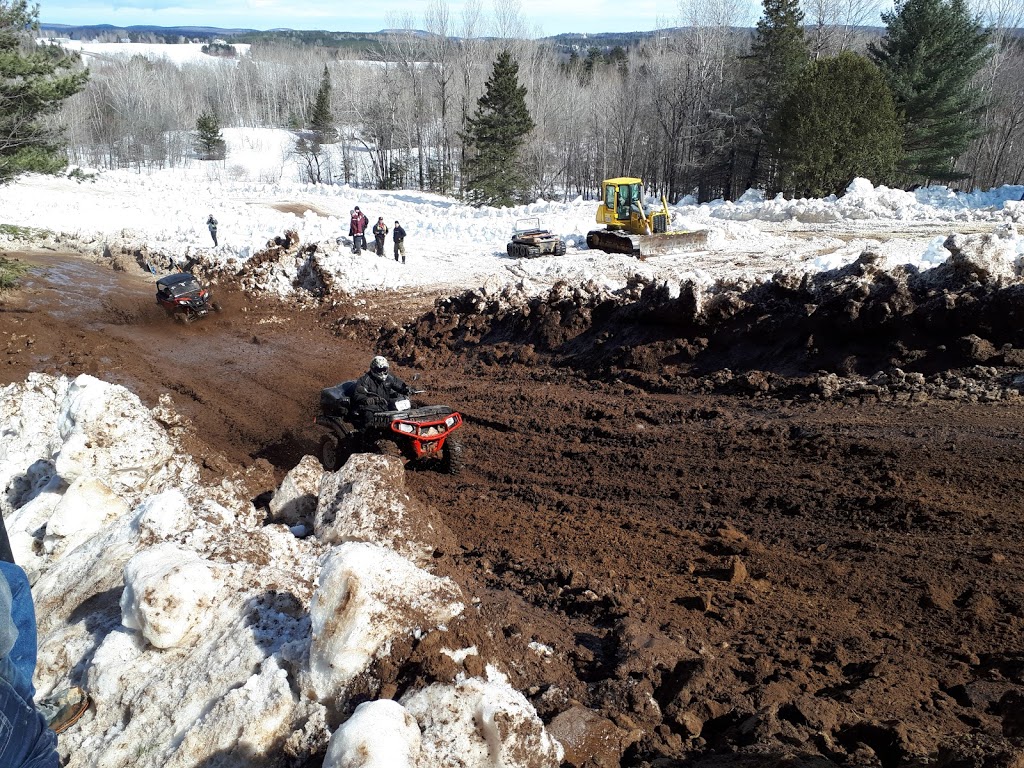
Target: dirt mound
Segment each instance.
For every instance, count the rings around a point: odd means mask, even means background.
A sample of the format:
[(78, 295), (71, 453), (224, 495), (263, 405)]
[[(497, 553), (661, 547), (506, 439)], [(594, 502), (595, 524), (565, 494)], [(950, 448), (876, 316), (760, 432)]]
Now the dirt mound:
[[(1019, 377), (988, 369), (1024, 366), (1024, 288), (1018, 264), (1006, 255), (1007, 240), (993, 235), (954, 236), (944, 243), (952, 255), (944, 265), (922, 272), (908, 266), (886, 272), (875, 254), (866, 252), (852, 265), (828, 272), (775, 276), (772, 280), (754, 285), (721, 284), (706, 290), (689, 281), (678, 287), (633, 280), (626, 288), (611, 294), (594, 285), (557, 285), (545, 296), (529, 297), (517, 286), (492, 295), (481, 288), (438, 301), (430, 313), (382, 337), (381, 344), (397, 357), (425, 364), (444, 363), (445, 352), (478, 357), (482, 362), (544, 362), (598, 375), (632, 371), (678, 387), (680, 376), (698, 380), (704, 389), (761, 392), (886, 396), (917, 391), (940, 396), (967, 386), (951, 386), (939, 374), (966, 369), (958, 378), (984, 382), (970, 394), (999, 400), (1020, 390)], [(879, 371), (893, 373), (888, 380), (863, 381)]]

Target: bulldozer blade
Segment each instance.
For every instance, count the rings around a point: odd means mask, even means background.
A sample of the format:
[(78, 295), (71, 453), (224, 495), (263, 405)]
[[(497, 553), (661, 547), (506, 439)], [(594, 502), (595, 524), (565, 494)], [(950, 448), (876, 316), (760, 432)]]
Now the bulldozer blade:
[(633, 235), (618, 231), (604, 230), (595, 230), (587, 234), (588, 247), (610, 253), (623, 253), (643, 259), (649, 256), (666, 255), (675, 252), (700, 249), (707, 244), (708, 233), (704, 230), (667, 232), (649, 235)]
[(642, 259), (651, 256), (658, 256), (691, 250), (699, 250), (706, 246), (708, 239), (708, 233), (704, 229), (694, 231), (684, 231), (668, 232), (660, 234), (639, 236), (639, 252), (638, 256)]

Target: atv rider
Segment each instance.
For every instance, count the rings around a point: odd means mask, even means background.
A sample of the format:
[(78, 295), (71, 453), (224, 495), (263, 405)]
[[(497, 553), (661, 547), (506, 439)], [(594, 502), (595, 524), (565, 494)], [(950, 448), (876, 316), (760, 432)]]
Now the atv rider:
[(353, 402), (360, 417), (364, 422), (369, 414), (389, 410), (392, 402), (400, 396), (406, 397), (412, 392), (405, 382), (389, 373), (389, 362), (382, 356), (376, 356), (372, 360), (368, 371), (357, 380), (353, 396)]

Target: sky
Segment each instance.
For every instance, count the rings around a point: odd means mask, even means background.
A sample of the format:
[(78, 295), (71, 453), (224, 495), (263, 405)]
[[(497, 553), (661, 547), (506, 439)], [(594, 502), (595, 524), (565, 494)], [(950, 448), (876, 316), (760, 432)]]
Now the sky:
[[(216, 3), (200, 0), (44, 0), (40, 6), (40, 19), (43, 23), (80, 25), (109, 24), (116, 26), (150, 25), (161, 26), (208, 26), (224, 28), (249, 28), (262, 30), (280, 28), (362, 32), (373, 32), (392, 27), (425, 28), (424, 17), (430, 3), (426, 0), (383, 0), (366, 3), (320, 3), (298, 4), (285, 0), (222, 0)], [(528, 37), (538, 37), (570, 32), (580, 33), (646, 31), (676, 25), (672, 18), (676, 15), (675, 4), (636, 0), (627, 6), (610, 0), (563, 0), (555, 4), (548, 0), (513, 0), (507, 5), (517, 6)], [(462, 32), (464, 11), (469, 3), (465, 0), (446, 0), (453, 35)], [(493, 34), (496, 15), (491, 0), (481, 0), (483, 29), (476, 34)]]

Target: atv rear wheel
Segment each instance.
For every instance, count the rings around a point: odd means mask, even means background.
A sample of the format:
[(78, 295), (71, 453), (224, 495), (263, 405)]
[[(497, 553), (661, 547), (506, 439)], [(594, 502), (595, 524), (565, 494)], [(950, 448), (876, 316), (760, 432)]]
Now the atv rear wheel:
[(463, 450), (461, 443), (449, 437), (445, 442), (442, 448), (442, 454), (441, 467), (443, 472), (450, 475), (458, 475), (462, 470), (464, 465)]
[(340, 443), (336, 435), (332, 434), (328, 434), (321, 438), (318, 451), (321, 464), (326, 471), (336, 471), (340, 468), (341, 448)]

